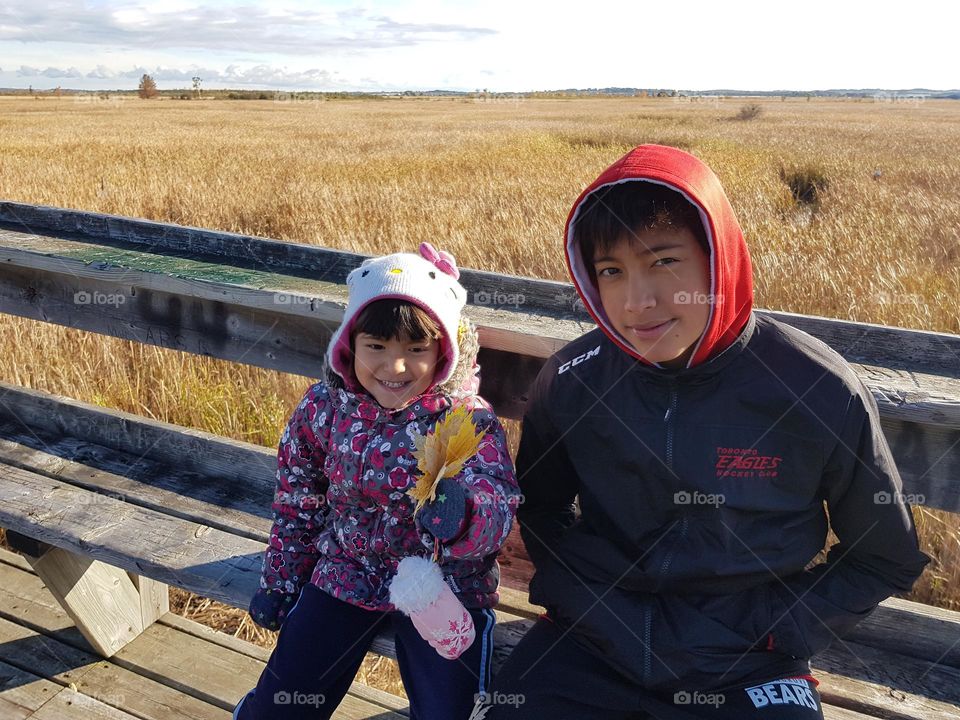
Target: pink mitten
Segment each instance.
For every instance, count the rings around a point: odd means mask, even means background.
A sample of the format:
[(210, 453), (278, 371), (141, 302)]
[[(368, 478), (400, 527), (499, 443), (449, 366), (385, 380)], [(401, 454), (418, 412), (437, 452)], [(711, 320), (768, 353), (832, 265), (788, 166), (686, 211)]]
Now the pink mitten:
[(453, 593), (444, 580), (439, 566), (430, 559), (412, 556), (405, 558), (399, 563), (397, 573), (390, 586), (390, 601), (399, 610), (409, 617), (420, 635), (443, 657), (451, 660), (457, 658), (470, 647), (475, 638), (475, 629), (471, 615)]

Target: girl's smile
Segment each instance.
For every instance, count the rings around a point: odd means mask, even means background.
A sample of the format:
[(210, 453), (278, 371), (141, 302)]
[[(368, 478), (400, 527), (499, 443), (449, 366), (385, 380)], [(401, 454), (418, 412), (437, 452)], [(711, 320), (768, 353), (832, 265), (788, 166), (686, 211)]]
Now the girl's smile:
[(432, 386), (440, 351), (440, 343), (437, 339), (429, 337), (417, 340), (407, 336), (386, 339), (359, 332), (354, 341), (354, 371), (360, 385), (382, 406), (389, 409), (401, 409)]

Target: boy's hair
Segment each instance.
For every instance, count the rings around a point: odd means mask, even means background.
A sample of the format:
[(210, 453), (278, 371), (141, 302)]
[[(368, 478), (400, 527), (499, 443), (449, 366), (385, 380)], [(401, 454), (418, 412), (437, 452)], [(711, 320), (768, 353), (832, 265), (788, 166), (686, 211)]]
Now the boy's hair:
[[(442, 334), (437, 324), (426, 311), (411, 302), (400, 299), (384, 299), (369, 303), (357, 316), (352, 329), (351, 343), (357, 335), (364, 333), (374, 337), (386, 339), (400, 339), (407, 336), (414, 341), (420, 341), (429, 338), (440, 339)], [(454, 337), (451, 342), (457, 342)]]
[(636, 240), (636, 234), (649, 230), (667, 228), (686, 228), (691, 231), (708, 257), (710, 252), (705, 230), (697, 208), (678, 192), (660, 184), (637, 180), (625, 182), (601, 188), (589, 195), (582, 203), (574, 227), (574, 234), (592, 278), (596, 280), (593, 259), (597, 254), (607, 251), (625, 237), (632, 243)]

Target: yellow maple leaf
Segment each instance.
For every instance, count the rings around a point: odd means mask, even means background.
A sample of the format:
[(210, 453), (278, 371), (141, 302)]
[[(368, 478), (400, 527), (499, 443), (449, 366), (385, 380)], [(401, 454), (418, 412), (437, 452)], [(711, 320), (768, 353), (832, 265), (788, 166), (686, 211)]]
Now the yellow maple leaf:
[(483, 433), (475, 427), (472, 417), (464, 405), (459, 405), (438, 421), (433, 430), (425, 436), (419, 436), (414, 439), (415, 449), (413, 454), (417, 461), (417, 467), (421, 474), (414, 485), (407, 491), (417, 502), (415, 511), (419, 511), (426, 502), (434, 500), (438, 481), (443, 478), (453, 476), (460, 472), (464, 463), (477, 452)]

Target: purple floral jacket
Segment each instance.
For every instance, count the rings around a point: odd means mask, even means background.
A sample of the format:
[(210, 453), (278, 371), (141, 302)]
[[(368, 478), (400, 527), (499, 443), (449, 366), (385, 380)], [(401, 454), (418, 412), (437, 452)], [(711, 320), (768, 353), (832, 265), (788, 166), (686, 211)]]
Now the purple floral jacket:
[[(365, 393), (356, 393), (321, 382), (311, 387), (293, 414), (280, 440), (273, 511), (275, 519), (264, 560), (261, 587), (294, 594), (308, 581), (337, 598), (371, 610), (390, 611), (389, 586), (400, 560), (409, 555), (432, 556), (434, 540), (414, 516), (415, 501), (405, 492), (417, 479), (414, 438), (430, 431), (455, 400), (441, 392), (421, 396), (415, 403), (401, 410), (386, 410)], [(442, 546), (441, 566), (448, 584), (467, 608), (493, 607), (498, 601), (499, 567), (495, 557), (510, 531), (520, 495), (502, 426), (486, 402), (473, 393), (455, 401), (466, 404), (478, 429), (484, 430), (479, 449), (455, 478), (467, 492), (467, 520), (463, 534)]]

